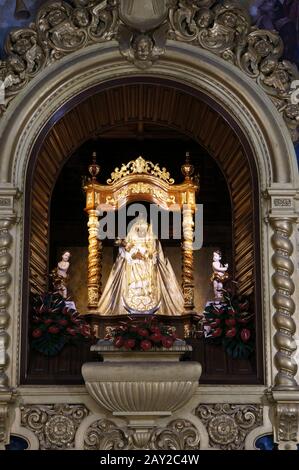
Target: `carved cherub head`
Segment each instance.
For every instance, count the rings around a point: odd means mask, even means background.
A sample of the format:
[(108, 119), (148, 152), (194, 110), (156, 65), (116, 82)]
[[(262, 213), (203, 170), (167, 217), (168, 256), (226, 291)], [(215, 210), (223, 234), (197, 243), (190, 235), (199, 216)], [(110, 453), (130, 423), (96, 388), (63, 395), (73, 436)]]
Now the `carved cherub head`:
[(24, 55), (32, 46), (31, 42), (28, 38), (24, 37), (20, 37), (14, 42), (13, 47), (14, 51), (19, 55)]
[(89, 25), (90, 20), (88, 10), (87, 10), (83, 8), (76, 8), (73, 12), (73, 21), (76, 26), (83, 28)]
[(213, 18), (213, 13), (207, 8), (201, 8), (198, 12), (196, 18), (196, 23), (199, 28), (206, 28), (210, 26), (212, 22)]
[(272, 73), (276, 69), (277, 65), (277, 61), (273, 59), (267, 59), (262, 62), (260, 69), (263, 74), (268, 75)]
[(137, 36), (133, 44), (133, 49), (135, 53), (136, 58), (141, 61), (145, 61), (149, 59), (152, 53), (153, 49), (153, 43), (152, 39), (148, 36), (143, 34), (139, 34), (141, 35)]
[(18, 55), (12, 54), (14, 55), (9, 56), (8, 61), (9, 68), (15, 73), (18, 74), (20, 74), (25, 71), (26, 67), (24, 62)]
[(67, 18), (66, 13), (59, 9), (56, 9), (51, 11), (50, 12), (47, 19), (51, 27), (54, 27), (61, 23)]
[(221, 21), (223, 25), (228, 27), (231, 28), (235, 28), (237, 24), (237, 17), (233, 12), (227, 11), (229, 12), (225, 12), (222, 16), (221, 14)]
[(258, 55), (262, 57), (266, 57), (267, 56), (271, 53), (273, 52), (273, 45), (268, 40), (264, 39), (260, 39), (255, 43), (254, 48)]

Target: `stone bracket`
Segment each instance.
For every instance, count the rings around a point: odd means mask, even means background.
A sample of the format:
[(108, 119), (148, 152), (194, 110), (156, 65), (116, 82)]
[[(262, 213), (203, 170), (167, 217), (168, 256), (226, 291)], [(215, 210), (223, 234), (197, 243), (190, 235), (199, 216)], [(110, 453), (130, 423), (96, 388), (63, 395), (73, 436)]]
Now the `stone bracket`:
[(298, 391), (291, 392), (277, 391), (272, 390), (272, 395), (273, 403), (271, 412), (274, 430), (274, 439), (278, 446), (279, 450), (297, 450), (297, 446), (299, 443), (299, 388)]
[(15, 400), (15, 391), (13, 390), (8, 391), (0, 388), (0, 450), (5, 450), (5, 445), (9, 444), (9, 438), (10, 432), (9, 434), (10, 424), (10, 418), (12, 410), (12, 406)]

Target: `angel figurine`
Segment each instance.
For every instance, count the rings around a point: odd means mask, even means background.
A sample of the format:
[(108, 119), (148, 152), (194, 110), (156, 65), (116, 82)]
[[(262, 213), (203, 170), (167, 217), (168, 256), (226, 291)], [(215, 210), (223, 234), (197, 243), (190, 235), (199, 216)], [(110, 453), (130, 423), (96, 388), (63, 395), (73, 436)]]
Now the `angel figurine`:
[(53, 270), (51, 274), (53, 285), (56, 291), (57, 291), (61, 294), (64, 299), (66, 299), (68, 295), (67, 288), (67, 281), (69, 276), (68, 276), (67, 272), (69, 268), (70, 264), (69, 260), (71, 256), (70, 251), (66, 251), (62, 254), (62, 258), (60, 262), (58, 262), (57, 267)]
[(224, 282), (228, 280), (229, 276), (228, 271), (227, 273), (228, 268), (228, 264), (222, 265), (221, 261), (222, 255), (221, 251), (218, 250), (213, 253), (213, 264), (212, 262), (213, 273), (211, 279), (213, 284), (215, 301), (219, 301), (223, 300), (223, 286)]

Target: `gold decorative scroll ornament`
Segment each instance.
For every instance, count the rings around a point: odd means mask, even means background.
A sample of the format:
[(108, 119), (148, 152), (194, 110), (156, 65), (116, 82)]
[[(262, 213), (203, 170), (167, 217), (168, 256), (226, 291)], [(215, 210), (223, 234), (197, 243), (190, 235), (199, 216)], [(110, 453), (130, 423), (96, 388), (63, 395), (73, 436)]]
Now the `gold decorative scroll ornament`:
[(164, 167), (160, 169), (159, 165), (145, 160), (141, 155), (136, 160), (132, 160), (127, 164), (122, 164), (121, 168), (115, 168), (111, 175), (111, 179), (106, 180), (109, 185), (114, 183), (123, 177), (132, 174), (142, 174), (153, 175), (170, 184), (174, 184), (174, 179), (169, 177), (171, 176)]

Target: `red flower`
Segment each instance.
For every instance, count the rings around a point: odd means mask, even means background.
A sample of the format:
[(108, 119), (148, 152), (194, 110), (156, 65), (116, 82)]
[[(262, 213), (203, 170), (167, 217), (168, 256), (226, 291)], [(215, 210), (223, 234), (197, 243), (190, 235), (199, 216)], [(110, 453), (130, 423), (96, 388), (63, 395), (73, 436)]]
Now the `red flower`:
[(115, 338), (114, 341), (114, 346), (118, 348), (120, 348), (124, 345), (124, 341), (122, 337), (119, 336)]
[(65, 319), (62, 319), (57, 322), (62, 326), (66, 326), (68, 323), (69, 322)]
[(133, 349), (135, 345), (135, 339), (127, 339), (124, 343), (124, 347), (129, 350), (129, 349)]
[(236, 328), (232, 328), (228, 330), (227, 329), (225, 336), (231, 338), (236, 336), (236, 332), (237, 332)]
[(52, 334), (56, 334), (59, 333), (60, 330), (59, 329), (57, 326), (52, 326), (48, 328), (48, 332)]
[(227, 326), (231, 327), (235, 326), (236, 322), (237, 321), (233, 318), (228, 318), (230, 319), (226, 319), (225, 322)]
[(172, 347), (173, 343), (173, 339), (169, 337), (162, 337), (162, 343), (163, 347), (167, 348), (168, 349)]
[(251, 334), (250, 330), (246, 328), (243, 328), (241, 331), (240, 335), (243, 342), (247, 342), (250, 338)]
[(142, 350), (146, 351), (151, 349), (152, 348), (152, 344), (151, 341), (147, 340), (142, 340), (140, 344)]
[(155, 343), (157, 343), (161, 341), (162, 339), (162, 335), (159, 333), (154, 333), (154, 334), (150, 336), (150, 340), (154, 342)]
[(137, 333), (141, 336), (145, 337), (149, 336), (149, 333), (147, 329), (141, 328), (137, 330)]
[(228, 307), (227, 311), (229, 315), (235, 315), (235, 313), (236, 313), (234, 308), (230, 307)]
[(38, 338), (42, 336), (43, 333), (41, 329), (35, 329), (34, 331), (33, 329), (32, 335), (34, 338)]
[(221, 336), (222, 332), (222, 329), (221, 328), (217, 328), (217, 330), (216, 328), (212, 334), (213, 337), (217, 337)]
[(44, 324), (49, 325), (54, 322), (53, 321), (52, 319), (45, 319), (44, 322)]

